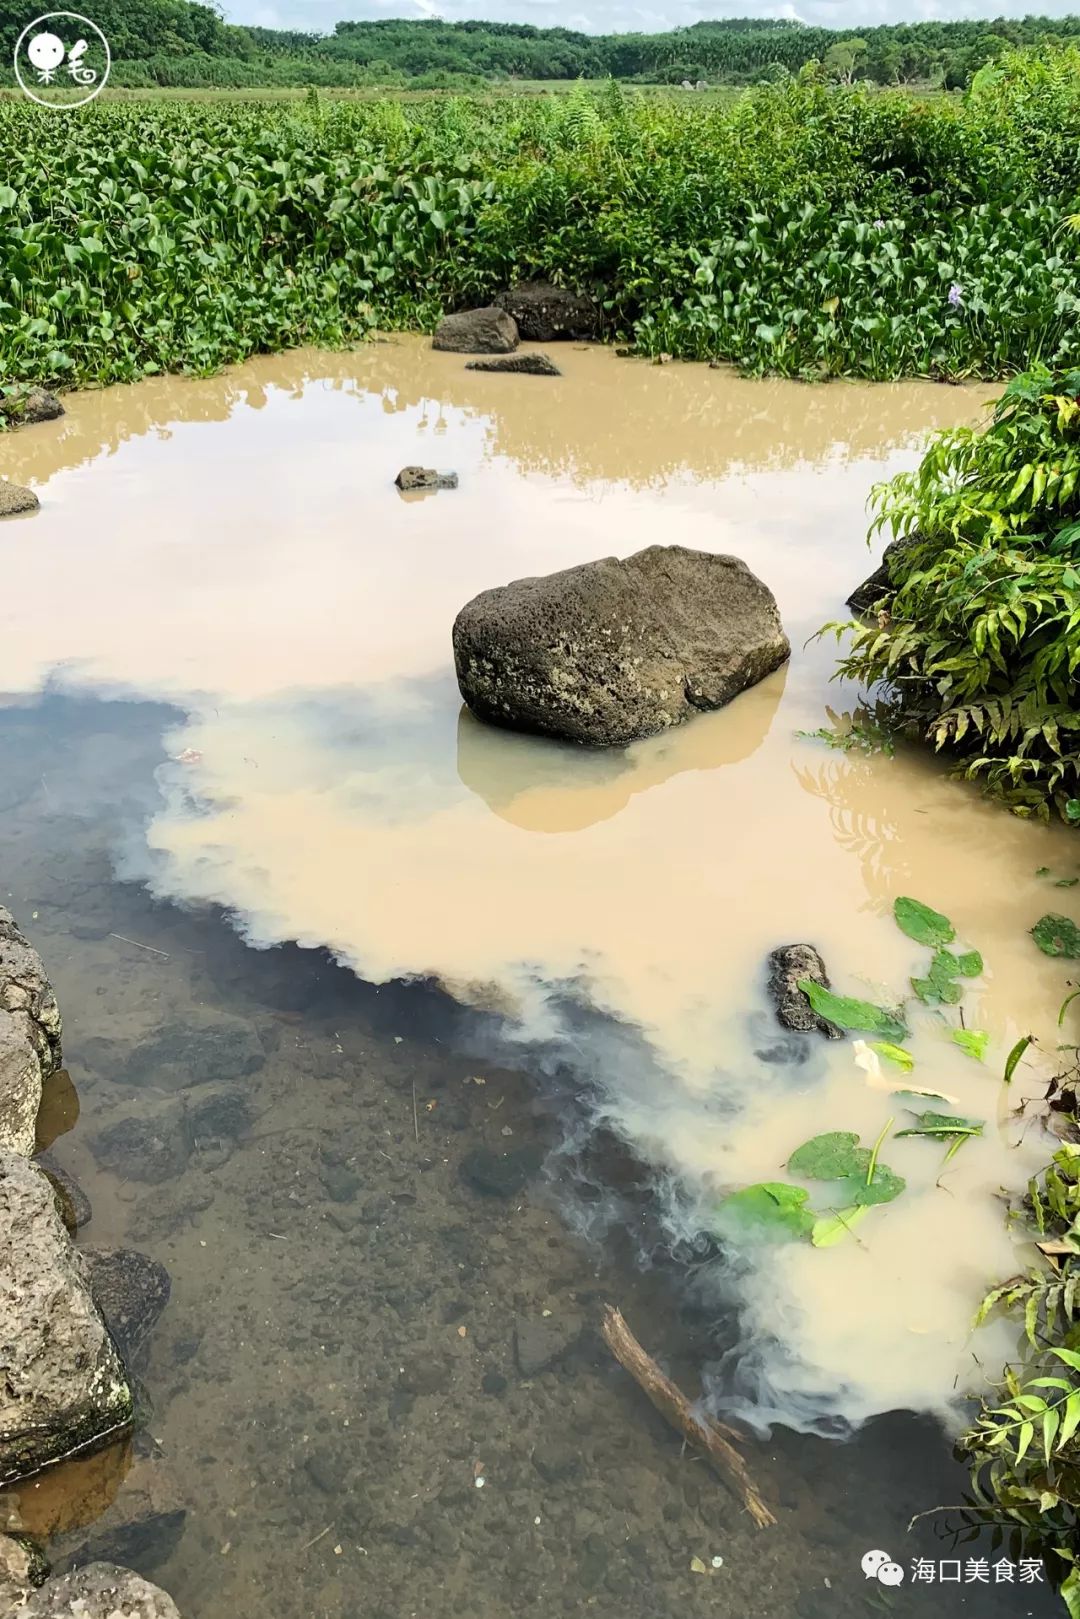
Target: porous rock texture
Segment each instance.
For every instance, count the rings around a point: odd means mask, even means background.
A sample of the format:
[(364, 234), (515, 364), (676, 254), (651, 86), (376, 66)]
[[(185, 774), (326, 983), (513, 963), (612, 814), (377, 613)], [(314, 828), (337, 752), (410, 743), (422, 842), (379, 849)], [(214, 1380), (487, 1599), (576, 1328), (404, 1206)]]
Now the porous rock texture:
[(772, 593), (739, 558), (670, 546), (652, 546), (624, 560), (611, 557), (540, 577), (526, 578), (479, 594), (460, 611), (453, 628), (455, 663), (462, 697), (477, 716), (492, 723), (594, 745), (623, 745), (679, 724), (698, 711), (719, 708), (782, 664), (791, 652)]
[(29, 1157), (35, 1147), (35, 1126), (41, 1098), (43, 1080), (61, 1064), (61, 1021), (56, 999), (39, 955), (18, 929), (10, 912), (0, 905), (0, 1151), (7, 1149)]
[(92, 1297), (80, 1256), (71, 1245), (47, 1178), (20, 1155), (0, 1152), (0, 1487), (36, 1472), (49, 1463), (122, 1433), (131, 1423), (132, 1399), (117, 1350)]
[(176, 1605), (166, 1593), (137, 1574), (108, 1563), (93, 1563), (59, 1578), (48, 1581), (29, 1597), (24, 1606), (16, 1610), (17, 1619), (180, 1619)]
[(497, 297), (497, 304), (514, 318), (521, 336), (528, 341), (549, 342), (563, 339), (595, 337), (599, 322), (597, 306), (589, 297), (544, 281), (530, 281), (517, 284)]
[(484, 353), (503, 354), (511, 352), (517, 347), (519, 339), (518, 329), (512, 317), (501, 308), (486, 307), (455, 313), (444, 317), (435, 332), (432, 345), (434, 349), (462, 353)]

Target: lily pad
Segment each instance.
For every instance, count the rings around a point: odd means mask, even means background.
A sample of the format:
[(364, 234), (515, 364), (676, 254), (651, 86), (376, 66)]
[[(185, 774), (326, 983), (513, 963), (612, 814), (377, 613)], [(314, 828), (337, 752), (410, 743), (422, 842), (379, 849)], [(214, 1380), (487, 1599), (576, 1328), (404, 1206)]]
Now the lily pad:
[(814, 1011), (819, 1015), (845, 1029), (872, 1032), (890, 1040), (901, 1040), (907, 1037), (907, 1030), (900, 1018), (893, 1012), (857, 998), (840, 996), (809, 979), (798, 980), (798, 987), (807, 997)]
[(989, 1040), (989, 1033), (984, 1030), (972, 1030), (961, 1028), (952, 1029), (952, 1039), (965, 1053), (980, 1062), (984, 1059)]
[(872, 1179), (849, 1177), (835, 1184), (835, 1189), (830, 1189), (836, 1202), (861, 1207), (866, 1207), (888, 1203), (899, 1197), (906, 1188), (906, 1181), (885, 1165), (878, 1163), (875, 1167)]
[(955, 936), (954, 926), (948, 918), (915, 899), (899, 896), (894, 903), (894, 916), (898, 925), (905, 934), (917, 942), (936, 948), (950, 942)]
[(1042, 917), (1031, 930), (1033, 939), (1043, 953), (1051, 957), (1063, 956), (1071, 959), (1080, 958), (1080, 928), (1070, 919), (1061, 915), (1051, 913)]
[(962, 997), (962, 987), (954, 981), (961, 970), (959, 958), (947, 950), (939, 949), (932, 959), (928, 975), (924, 978), (912, 978), (911, 983), (915, 994), (926, 1004), (956, 1004)]
[(717, 1223), (721, 1230), (735, 1230), (742, 1234), (751, 1234), (772, 1241), (784, 1241), (808, 1235), (814, 1224), (814, 1212), (806, 1207), (809, 1194), (805, 1189), (782, 1183), (756, 1183), (731, 1194), (717, 1206)]
[(807, 1179), (832, 1181), (848, 1178), (865, 1178), (871, 1159), (870, 1150), (859, 1146), (859, 1136), (853, 1132), (835, 1131), (818, 1135), (804, 1143), (791, 1154), (787, 1166), (789, 1172)]

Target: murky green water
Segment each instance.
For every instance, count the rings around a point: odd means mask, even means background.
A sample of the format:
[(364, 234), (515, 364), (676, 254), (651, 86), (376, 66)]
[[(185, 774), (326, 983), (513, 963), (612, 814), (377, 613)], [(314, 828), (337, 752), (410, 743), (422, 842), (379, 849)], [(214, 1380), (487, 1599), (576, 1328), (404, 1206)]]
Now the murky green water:
[[(784, 1076), (762, 1058), (764, 951), (792, 937), (816, 938), (835, 972), (895, 985), (910, 965), (886, 915), (895, 892), (915, 892), (949, 910), (991, 964), (973, 1008), (1000, 1046), (1027, 1020), (1052, 1022), (1059, 982), (1023, 937), (1041, 899), (1035, 868), (1068, 858), (1060, 839), (992, 812), (924, 760), (835, 757), (794, 736), (825, 719), (831, 650), (802, 644), (866, 568), (862, 503), (873, 479), (912, 460), (920, 431), (973, 416), (979, 399), (953, 390), (747, 384), (695, 367), (639, 368), (601, 352), (567, 352), (564, 381), (467, 375), (457, 360), (405, 340), (353, 356), (265, 359), (216, 382), (167, 381), (75, 399), (65, 421), (0, 442), (0, 471), (39, 484), (42, 512), (4, 525), (0, 758), (4, 895), (54, 973), (81, 1117), (54, 1148), (95, 1204), (86, 1240), (144, 1248), (170, 1268), (174, 1292), (142, 1372), (153, 1406), (127, 1482), (104, 1466), (65, 1487), (100, 1501), (154, 1475), (187, 1507), (183, 1537), (138, 1554), (190, 1619), (514, 1612), (632, 1614), (1048, 1613), (1039, 1588), (964, 1582), (966, 1559), (1003, 1551), (952, 1542), (957, 1516), (906, 1527), (916, 1512), (962, 1499), (963, 1477), (933, 1416), (950, 1407), (972, 1298), (1010, 1254), (986, 1200), (999, 1157), (961, 1159), (948, 1203), (921, 1186), (910, 1215), (864, 1249), (769, 1260), (747, 1285), (682, 1240), (669, 1188), (693, 1200), (766, 1173), (813, 1127), (869, 1128), (881, 1104), (837, 1053)], [(460, 713), (448, 650), (454, 611), (485, 585), (659, 540), (737, 551), (774, 587), (797, 654), (791, 667), (724, 711), (614, 759), (488, 732)], [(759, 1533), (704, 1463), (686, 1455), (597, 1339), (599, 1306), (610, 1299), (682, 1383), (743, 1411), (830, 1432), (867, 1420), (842, 1442), (778, 1426), (746, 1452), (779, 1526)], [(960, 1558), (960, 1581), (883, 1590), (858, 1565), (879, 1545), (901, 1561)], [(460, 471), (459, 491), (405, 503), (390, 485), (398, 466), (418, 461)], [(992, 1085), (948, 1052), (935, 1058), (946, 1087)], [(61, 1510), (43, 1487), (18, 1503), (44, 1522)], [(929, 1229), (953, 1247), (940, 1264), (918, 1249)], [(988, 1133), (988, 1155), (1012, 1151), (1004, 1117)]]

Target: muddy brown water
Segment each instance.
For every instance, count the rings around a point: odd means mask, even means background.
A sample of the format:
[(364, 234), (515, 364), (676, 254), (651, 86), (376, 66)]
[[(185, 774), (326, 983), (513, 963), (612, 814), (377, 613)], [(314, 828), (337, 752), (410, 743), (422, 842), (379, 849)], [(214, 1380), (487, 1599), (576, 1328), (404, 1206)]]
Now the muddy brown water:
[[(1001, 1054), (1029, 1027), (1051, 1036), (1065, 976), (1025, 935), (1044, 910), (1069, 910), (1074, 844), (994, 810), (924, 756), (840, 754), (804, 737), (855, 698), (831, 682), (833, 647), (809, 638), (868, 568), (864, 504), (872, 482), (913, 462), (926, 430), (978, 419), (986, 394), (924, 385), (803, 387), (566, 348), (562, 380), (475, 374), (418, 340), (400, 339), (352, 354), (263, 358), (216, 380), (170, 379), (71, 397), (65, 419), (0, 441), (0, 471), (39, 489), (42, 511), (4, 524), (0, 746), (5, 898), (46, 956), (62, 1001), (72, 1085), (49, 1113), (55, 1152), (95, 1205), (86, 1239), (142, 1247), (170, 1268), (174, 1293), (141, 1371), (151, 1404), (138, 1454), (27, 1491), (5, 1509), (44, 1530), (90, 1518), (152, 1462), (188, 1511), (180, 1541), (137, 1551), (189, 1618), (439, 1613), (782, 1614), (1053, 1612), (1039, 1587), (866, 1582), (861, 1555), (880, 1546), (901, 1561), (1008, 1555), (989, 1538), (955, 1547), (956, 1516), (908, 1521), (964, 1494), (946, 1433), (1015, 1342), (1004, 1329), (970, 1337), (970, 1315), (985, 1285), (1024, 1262), (1004, 1232), (997, 1189), (1022, 1184), (1048, 1147), (1011, 1109), (1040, 1086), (1037, 1060), (1002, 1097)], [(461, 603), (490, 584), (659, 541), (736, 552), (774, 588), (795, 650), (791, 665), (717, 715), (614, 755), (487, 731), (460, 710), (448, 630)], [(762, 959), (777, 942), (814, 938), (843, 989), (895, 997), (921, 959), (889, 914), (903, 892), (944, 909), (987, 963), (963, 1005), (991, 1042), (985, 1066), (963, 1055), (939, 1014), (912, 1017), (916, 1075), (987, 1125), (944, 1172), (928, 1142), (889, 1140), (886, 1154), (908, 1190), (840, 1246), (716, 1252), (701, 1235), (725, 1188), (781, 1175), (789, 1152), (817, 1129), (855, 1129), (869, 1142), (906, 1101), (868, 1083), (849, 1042), (780, 1050), (763, 995)], [(760, 1429), (747, 1454), (780, 1524), (760, 1534), (610, 1364), (594, 1326), (607, 1298), (689, 1389)], [(392, 475), (415, 461), (460, 473), (459, 490), (403, 501)], [(523, 1372), (520, 1342), (544, 1341), (556, 1358)]]

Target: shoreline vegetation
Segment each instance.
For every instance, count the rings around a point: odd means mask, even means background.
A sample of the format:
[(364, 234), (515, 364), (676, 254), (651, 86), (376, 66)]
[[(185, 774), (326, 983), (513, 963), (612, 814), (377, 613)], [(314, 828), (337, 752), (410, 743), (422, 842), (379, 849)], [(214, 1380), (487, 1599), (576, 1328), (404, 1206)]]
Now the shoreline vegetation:
[(1009, 53), (963, 96), (917, 101), (904, 91), (831, 84), (819, 64), (734, 99), (635, 97), (614, 81), (546, 98), (325, 102), (313, 90), (303, 104), (95, 103), (61, 116), (23, 101), (0, 103), (0, 376), (10, 385), (92, 386), (167, 371), (208, 372), (253, 354), (305, 344), (344, 346), (375, 330), (432, 329), (446, 311), (484, 305), (506, 286), (536, 278), (591, 297), (601, 310), (601, 336), (649, 357), (728, 361), (747, 373), (805, 378), (1004, 378), (1033, 364), (1064, 365), (1080, 340), (1080, 238), (1065, 226), (1080, 197), (1080, 47)]

